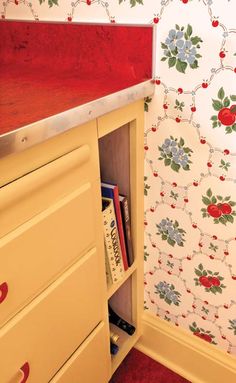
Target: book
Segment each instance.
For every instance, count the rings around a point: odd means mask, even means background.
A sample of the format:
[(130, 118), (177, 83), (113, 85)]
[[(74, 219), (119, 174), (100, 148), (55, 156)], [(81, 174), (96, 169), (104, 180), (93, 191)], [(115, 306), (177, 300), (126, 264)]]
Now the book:
[(122, 219), (120, 206), (119, 197), (119, 193), (118, 186), (113, 184), (105, 183), (101, 183), (102, 196), (104, 197), (113, 199), (114, 206), (119, 235), (121, 249), (124, 268), (124, 270), (127, 270), (128, 268), (127, 249), (126, 251), (125, 237)]
[(128, 200), (126, 196), (122, 196), (120, 195), (119, 197), (121, 213), (122, 217), (124, 232), (126, 248), (127, 257), (128, 261), (128, 266), (132, 265), (134, 261), (134, 256), (132, 243), (131, 230), (131, 222), (129, 212)]
[(102, 201), (102, 207), (104, 234), (105, 251), (106, 263), (105, 261), (106, 267), (106, 274), (108, 283), (113, 282), (111, 283), (115, 283), (122, 279), (124, 272), (124, 268), (123, 264), (120, 244), (119, 237), (114, 208), (113, 200), (109, 198), (104, 198), (103, 196)]

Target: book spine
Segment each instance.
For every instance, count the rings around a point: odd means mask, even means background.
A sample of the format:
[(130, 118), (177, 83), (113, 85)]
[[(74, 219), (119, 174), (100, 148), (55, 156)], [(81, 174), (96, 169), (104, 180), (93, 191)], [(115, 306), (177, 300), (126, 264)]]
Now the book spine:
[(134, 260), (134, 256), (132, 244), (131, 231), (131, 224), (129, 212), (128, 202), (127, 197), (123, 197), (120, 201), (121, 212), (122, 214), (123, 224), (125, 236), (125, 240), (127, 252), (128, 265), (130, 266), (133, 264)]
[(108, 256), (105, 242), (104, 240), (105, 256), (105, 263), (106, 279), (107, 285), (109, 288), (112, 284), (113, 283), (112, 278), (111, 272), (109, 264)]
[(107, 203), (106, 207), (103, 210), (104, 236), (105, 242), (105, 251), (107, 255), (107, 263), (109, 264), (109, 268), (112, 281), (112, 283), (115, 283), (122, 279), (124, 273), (124, 269), (123, 265), (120, 245), (119, 238), (114, 209), (113, 200), (106, 198), (102, 198), (103, 202)]
[(115, 212), (117, 223), (119, 235), (122, 257), (124, 267), (124, 271), (128, 269), (128, 263), (126, 245), (123, 225), (121, 212), (120, 208), (119, 197), (119, 193), (118, 186), (116, 185), (112, 185), (104, 183), (102, 183), (101, 186), (102, 192), (102, 196), (106, 198), (112, 198), (113, 200)]
[(127, 270), (129, 266), (128, 263), (126, 245), (125, 240), (124, 229), (123, 225), (121, 212), (119, 198), (119, 193), (118, 188), (117, 186), (114, 190), (114, 202), (116, 215), (118, 228), (120, 241), (121, 246), (122, 256), (124, 266), (124, 270)]

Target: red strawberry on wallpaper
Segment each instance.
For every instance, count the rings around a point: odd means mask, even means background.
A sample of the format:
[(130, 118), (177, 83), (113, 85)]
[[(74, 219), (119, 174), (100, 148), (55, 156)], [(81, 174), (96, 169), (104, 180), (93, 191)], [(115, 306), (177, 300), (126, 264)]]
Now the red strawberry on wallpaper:
[(234, 201), (232, 201), (230, 196), (223, 197), (219, 195), (214, 196), (211, 189), (209, 188), (206, 193), (206, 196), (202, 196), (202, 201), (207, 207), (208, 208), (203, 208), (201, 209), (203, 218), (210, 217), (214, 218), (214, 223), (216, 224), (220, 223), (225, 225), (228, 223), (234, 223), (234, 216), (236, 216), (236, 212), (232, 209), (236, 204)]
[(212, 335), (210, 330), (204, 330), (203, 328), (199, 328), (196, 323), (197, 322), (193, 322), (192, 325), (189, 326), (189, 329), (192, 331), (193, 335), (194, 335), (208, 342), (209, 343), (216, 345), (217, 344), (214, 340), (215, 336), (213, 334)]
[(225, 279), (223, 277), (219, 275), (219, 272), (213, 272), (210, 270), (205, 270), (202, 264), (198, 264), (198, 268), (195, 268), (195, 273), (197, 276), (197, 278), (194, 278), (195, 284), (197, 286), (199, 286), (204, 287), (206, 292), (210, 292), (214, 294), (219, 293), (221, 294), (223, 290), (222, 289), (227, 287), (221, 282)]
[(218, 99), (212, 99), (213, 103), (212, 104), (214, 110), (218, 112), (218, 114), (211, 117), (212, 123), (212, 127), (214, 128), (224, 126), (226, 134), (231, 134), (234, 130), (236, 133), (236, 105), (232, 103), (236, 101), (236, 95), (234, 95), (226, 96), (223, 87), (221, 87), (218, 92)]

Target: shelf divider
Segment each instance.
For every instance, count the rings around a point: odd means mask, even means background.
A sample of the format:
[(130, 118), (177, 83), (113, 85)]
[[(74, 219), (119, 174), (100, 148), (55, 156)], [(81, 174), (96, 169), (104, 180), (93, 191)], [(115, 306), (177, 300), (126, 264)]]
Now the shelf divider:
[(108, 288), (107, 295), (107, 299), (110, 299), (111, 297), (123, 284), (134, 272), (137, 268), (137, 263), (135, 260), (134, 263), (126, 270), (123, 278), (118, 282), (114, 284), (113, 284), (109, 287)]

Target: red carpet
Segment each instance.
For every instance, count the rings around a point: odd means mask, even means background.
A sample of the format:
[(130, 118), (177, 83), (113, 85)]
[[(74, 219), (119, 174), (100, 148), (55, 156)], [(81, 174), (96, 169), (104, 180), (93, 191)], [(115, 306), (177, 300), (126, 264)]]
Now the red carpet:
[(132, 349), (115, 373), (109, 383), (190, 383), (190, 382), (176, 374), (162, 365), (153, 360), (140, 352), (134, 349)]

